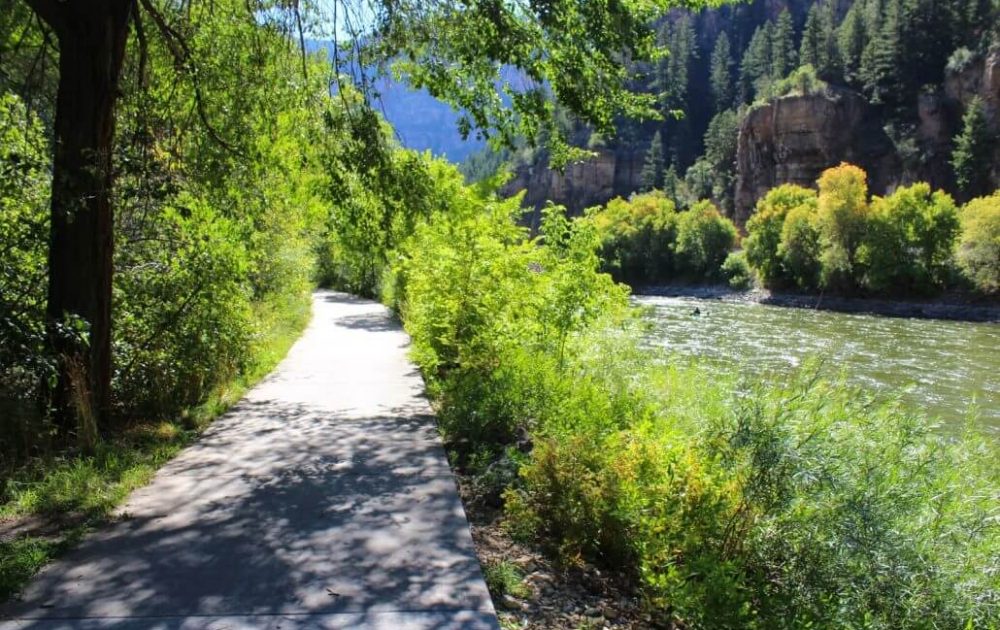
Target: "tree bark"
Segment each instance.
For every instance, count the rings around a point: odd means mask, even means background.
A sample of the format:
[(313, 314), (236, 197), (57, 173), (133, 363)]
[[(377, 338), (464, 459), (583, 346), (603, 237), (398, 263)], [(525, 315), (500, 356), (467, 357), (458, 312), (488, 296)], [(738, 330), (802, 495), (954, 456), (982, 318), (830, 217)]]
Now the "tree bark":
[(81, 418), (92, 419), (98, 428), (106, 428), (110, 417), (112, 361), (111, 352), (111, 315), (113, 262), (112, 161), (116, 101), (134, 0), (27, 0), (39, 16), (51, 26), (59, 41), (60, 59), (55, 124), (47, 316), (51, 348), (57, 358), (58, 376), (52, 399), (56, 424), (65, 435), (78, 428)]

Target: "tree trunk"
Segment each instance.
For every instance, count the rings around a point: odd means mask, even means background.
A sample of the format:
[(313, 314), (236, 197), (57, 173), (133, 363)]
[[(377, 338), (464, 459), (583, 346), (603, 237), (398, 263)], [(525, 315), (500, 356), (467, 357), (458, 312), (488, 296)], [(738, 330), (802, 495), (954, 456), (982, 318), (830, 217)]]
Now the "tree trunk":
[(51, 204), (51, 227), (47, 315), (51, 348), (58, 360), (58, 380), (52, 395), (57, 426), (66, 435), (84, 423), (93, 428), (106, 428), (110, 413), (111, 351), (111, 312), (113, 261), (113, 216), (111, 198), (114, 113), (133, 0), (29, 0), (30, 5), (58, 36), (60, 61), (55, 124), (55, 143)]

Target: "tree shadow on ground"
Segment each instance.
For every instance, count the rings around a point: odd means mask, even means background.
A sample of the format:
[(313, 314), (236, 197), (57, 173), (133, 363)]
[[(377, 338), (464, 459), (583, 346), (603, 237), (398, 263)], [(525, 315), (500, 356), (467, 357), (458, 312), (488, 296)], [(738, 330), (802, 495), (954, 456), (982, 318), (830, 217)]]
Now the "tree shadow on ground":
[(42, 572), (18, 601), (3, 609), (4, 616), (19, 618), (18, 628), (53, 627), (55, 620), (180, 618), (198, 616), (353, 615), (351, 625), (364, 625), (367, 616), (412, 611), (438, 611), (440, 627), (480, 627), (476, 615), (452, 626), (453, 611), (490, 611), (462, 507), (432, 420), (418, 404), (377, 417), (357, 418), (299, 404), (246, 400), (212, 426), (199, 441), (161, 469), (153, 483), (130, 497), (120, 521), (92, 535), (76, 550)]

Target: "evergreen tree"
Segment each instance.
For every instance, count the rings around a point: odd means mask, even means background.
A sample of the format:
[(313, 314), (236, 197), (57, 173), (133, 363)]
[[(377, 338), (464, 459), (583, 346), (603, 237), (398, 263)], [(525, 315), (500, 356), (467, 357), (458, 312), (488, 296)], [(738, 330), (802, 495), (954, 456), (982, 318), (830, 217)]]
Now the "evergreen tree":
[(713, 117), (709, 124), (704, 137), (705, 152), (704, 159), (711, 165), (713, 174), (712, 197), (719, 202), (730, 216), (732, 212), (733, 188), (735, 182), (737, 143), (739, 132), (740, 118), (734, 110), (724, 110)]
[(905, 61), (895, 69), (906, 95), (915, 95), (920, 86), (929, 83), (940, 83), (943, 79), (944, 68), (950, 54), (956, 47), (953, 30), (957, 25), (957, 17), (951, 10), (950, 3), (939, 0), (908, 0), (899, 7), (900, 52), (899, 59)]
[(677, 201), (680, 195), (682, 183), (675, 167), (672, 165), (667, 168), (664, 174), (663, 185), (663, 191), (668, 198)]
[(697, 137), (692, 132), (690, 118), (682, 113), (691, 110), (690, 96), (691, 78), (694, 65), (698, 58), (696, 35), (693, 20), (686, 15), (670, 25), (665, 34), (670, 55), (662, 66), (662, 74), (659, 80), (661, 86), (662, 102), (667, 118), (664, 130), (668, 139), (665, 147), (672, 162), (682, 166), (690, 163), (696, 152)]
[(733, 97), (733, 70), (734, 62), (732, 58), (729, 38), (725, 31), (718, 35), (711, 57), (710, 72), (710, 85), (716, 112), (724, 111), (732, 105)]
[(1000, 17), (1000, 4), (995, 4), (990, 0), (954, 0), (953, 4), (954, 18), (960, 33), (972, 33), (991, 24), (996, 28)]
[(662, 137), (659, 130), (654, 135), (646, 157), (643, 169), (641, 173), (641, 180), (643, 191), (647, 191), (655, 189), (663, 189), (664, 181), (664, 170), (665, 166)]
[(689, 88), (689, 77), (693, 61), (697, 59), (696, 35), (692, 21), (687, 15), (675, 22), (665, 24), (661, 29), (659, 37), (662, 45), (670, 52), (665, 58), (661, 59), (658, 68), (656, 86), (661, 95), (661, 101), (665, 110), (685, 109)]
[(956, 143), (951, 162), (955, 172), (958, 187), (967, 198), (975, 197), (989, 192), (989, 175), (993, 146), (993, 139), (989, 129), (983, 102), (979, 97), (974, 97), (963, 117), (963, 130), (956, 138)]
[(756, 29), (744, 54), (740, 67), (740, 83), (741, 99), (745, 102), (751, 102), (758, 90), (760, 81), (771, 76), (772, 72), (772, 24), (768, 22)]
[(820, 77), (826, 80), (833, 80), (839, 78), (841, 62), (831, 5), (827, 3), (816, 3), (809, 9), (803, 31), (799, 54), (799, 65), (812, 65)]
[(776, 80), (784, 78), (796, 67), (795, 33), (791, 13), (786, 9), (780, 13), (776, 26), (773, 30), (771, 46), (772, 55), (770, 76)]
[(820, 4), (814, 4), (808, 11), (807, 18), (803, 28), (799, 54), (800, 64), (809, 64), (816, 68), (823, 66), (823, 58), (824, 52), (822, 28), (820, 21)]
[(872, 102), (895, 106), (902, 102), (905, 92), (905, 85), (900, 71), (901, 61), (901, 19), (902, 4), (900, 0), (889, 0), (885, 8), (878, 34), (870, 39), (863, 52), (861, 61), (860, 76), (866, 93)]
[(826, 54), (826, 66), (819, 72), (822, 79), (840, 81), (844, 75), (844, 63), (837, 31), (837, 20), (835, 2), (827, 0), (823, 5), (821, 12), (821, 24)]
[(838, 30), (838, 40), (839, 48), (842, 58), (844, 78), (851, 84), (860, 84), (860, 71), (862, 55), (867, 43), (867, 37), (865, 17), (862, 3), (858, 2), (851, 6)]

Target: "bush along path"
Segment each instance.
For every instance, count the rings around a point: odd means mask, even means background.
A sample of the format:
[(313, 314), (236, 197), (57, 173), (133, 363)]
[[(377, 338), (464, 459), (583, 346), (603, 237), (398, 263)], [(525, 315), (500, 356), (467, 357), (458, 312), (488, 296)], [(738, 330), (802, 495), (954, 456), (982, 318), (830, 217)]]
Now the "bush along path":
[(316, 293), (313, 321), (281, 366), (126, 502), (116, 523), (87, 537), (77, 549), (44, 569), (15, 600), (5, 605), (0, 628), (114, 627), (248, 627), (497, 628), (497, 622), (475, 553), (466, 519), (418, 372), (406, 361), (407, 338), (382, 306), (338, 293)]

